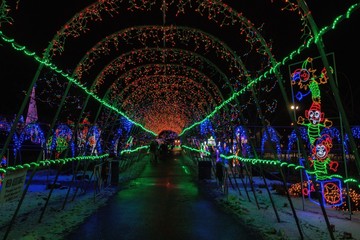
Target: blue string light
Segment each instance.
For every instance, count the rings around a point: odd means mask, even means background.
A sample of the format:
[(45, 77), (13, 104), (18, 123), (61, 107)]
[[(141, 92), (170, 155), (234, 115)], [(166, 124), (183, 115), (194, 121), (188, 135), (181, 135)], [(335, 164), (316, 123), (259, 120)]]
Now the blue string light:
[(264, 129), (262, 141), (261, 146), (261, 154), (264, 155), (265, 149), (264, 150), (265, 144), (268, 141), (275, 143), (276, 147), (276, 151), (278, 156), (282, 155), (281, 154), (281, 149), (280, 138), (274, 128), (270, 126), (265, 126)]

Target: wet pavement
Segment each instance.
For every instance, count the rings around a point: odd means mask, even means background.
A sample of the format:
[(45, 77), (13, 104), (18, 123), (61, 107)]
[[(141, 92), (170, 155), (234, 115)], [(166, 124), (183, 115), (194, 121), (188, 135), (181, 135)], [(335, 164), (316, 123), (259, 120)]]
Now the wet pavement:
[(122, 189), (111, 199), (107, 205), (97, 211), (78, 228), (68, 235), (65, 239), (85, 239), (108, 240), (112, 239), (133, 240), (144, 240), (148, 239), (165, 240), (190, 240), (194, 239), (203, 240), (261, 239), (246, 227), (241, 225), (231, 214), (226, 213), (200, 188), (196, 179), (192, 176), (184, 163), (184, 158), (178, 151), (178, 154), (171, 153), (165, 160), (161, 160), (155, 165), (148, 163), (139, 178), (131, 182)]

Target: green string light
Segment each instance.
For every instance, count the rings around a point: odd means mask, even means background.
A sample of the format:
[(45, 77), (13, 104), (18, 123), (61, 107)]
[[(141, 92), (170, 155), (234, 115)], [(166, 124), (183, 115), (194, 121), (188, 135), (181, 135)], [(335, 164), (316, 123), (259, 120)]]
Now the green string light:
[(133, 149), (128, 149), (121, 151), (121, 153), (119, 154), (130, 153), (135, 152), (140, 150), (149, 148), (149, 145), (145, 145), (147, 146), (141, 146), (137, 148)]
[(77, 161), (89, 160), (94, 161), (104, 158), (108, 157), (110, 155), (108, 154), (102, 154), (104, 155), (96, 156), (81, 156), (69, 158), (60, 159), (52, 160), (47, 160), (39, 161), (38, 163), (34, 162), (30, 163), (26, 163), (22, 165), (17, 165), (9, 167), (5, 168), (7, 169), (1, 168), (0, 167), (0, 172), (5, 173), (9, 171), (15, 171), (21, 169), (28, 169), (32, 167), (30, 166), (46, 166), (58, 164), (64, 164), (68, 162)]
[[(259, 164), (266, 165), (273, 165), (283, 167), (293, 168), (296, 170), (303, 170), (306, 168), (305, 167), (301, 165), (297, 165), (293, 163), (282, 162), (281, 160), (267, 159), (246, 158), (235, 155), (226, 155), (220, 154), (220, 158), (221, 157), (225, 159), (236, 159), (240, 161), (245, 163), (249, 163), (255, 165)], [(344, 183), (352, 183), (359, 184), (359, 180), (352, 178), (348, 178), (346, 179), (342, 176), (338, 174), (334, 174), (330, 176), (333, 178), (342, 179)], [(185, 145), (180, 146), (184, 148), (191, 150), (192, 151), (201, 152), (203, 152), (198, 149), (192, 148)], [(360, 188), (360, 185), (357, 186)]]
[(205, 155), (210, 155), (210, 153), (206, 151), (193, 148), (185, 145), (181, 145), (181, 148), (189, 149), (188, 150), (197, 152), (207, 154)]
[[(64, 164), (68, 162), (78, 161), (89, 160), (94, 161), (105, 158), (109, 156), (109, 154), (102, 154), (104, 155), (96, 156), (81, 156), (68, 158), (60, 159), (49, 159), (37, 162), (26, 163), (22, 165), (18, 165), (12, 166), (6, 168), (0, 168), (0, 173), (5, 173), (9, 171), (15, 171), (21, 169), (28, 169), (32, 167), (46, 166), (60, 164)], [(145, 146), (141, 146), (131, 150), (125, 150), (121, 151), (121, 154), (134, 152), (139, 151), (143, 149), (146, 149), (150, 146), (146, 145)]]

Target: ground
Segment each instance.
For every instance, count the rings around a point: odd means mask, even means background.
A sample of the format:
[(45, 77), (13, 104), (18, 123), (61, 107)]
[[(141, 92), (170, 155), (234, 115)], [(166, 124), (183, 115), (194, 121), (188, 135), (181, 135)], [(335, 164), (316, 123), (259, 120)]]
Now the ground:
[[(226, 210), (234, 214), (244, 223), (254, 229), (254, 231), (260, 231), (265, 235), (267, 239), (306, 239), (310, 240), (314, 239), (323, 240), (331, 239), (324, 216), (319, 205), (315, 204), (307, 199), (297, 198), (291, 198), (291, 203), (285, 195), (278, 194), (275, 189), (270, 189), (272, 199), (274, 203), (274, 208), (265, 188), (260, 187), (262, 179), (255, 177), (254, 181), (258, 183), (255, 190), (259, 208), (255, 201), (254, 194), (249, 190), (250, 202), (243, 188), (241, 188), (241, 196), (238, 190), (229, 188), (229, 193), (225, 195), (221, 189), (214, 189), (213, 184), (208, 186), (215, 200)], [(334, 230), (333, 233), (334, 239), (360, 239), (360, 216), (359, 212), (355, 212), (350, 216), (349, 212), (344, 212), (329, 208), (325, 208), (331, 226)], [(296, 215), (299, 223), (299, 227), (298, 226), (291, 207), (292, 203), (295, 209)], [(300, 235), (299, 228), (302, 230)]]

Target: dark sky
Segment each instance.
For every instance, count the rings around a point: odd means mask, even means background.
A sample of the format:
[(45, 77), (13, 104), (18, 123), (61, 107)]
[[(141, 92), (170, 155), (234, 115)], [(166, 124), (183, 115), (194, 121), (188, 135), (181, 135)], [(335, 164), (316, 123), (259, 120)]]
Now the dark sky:
[[(43, 0), (29, 1), (21, 0), (16, 2), (17, 6), (8, 4), (12, 7), (10, 15), (13, 19), (13, 25), (3, 23), (0, 29), (7, 37), (14, 38), (16, 42), (39, 54), (47, 47), (57, 30), (69, 20), (74, 14), (87, 5), (88, 1), (72, 0), (66, 0), (55, 3)], [(244, 1), (234, 1), (228, 0), (228, 5), (240, 12), (258, 27), (262, 29), (262, 33), (265, 39), (273, 41), (273, 55), (280, 61), (303, 42), (301, 29), (302, 25), (298, 15), (294, 12), (281, 9), (286, 5), (281, 1), (254, 1), (250, 0)], [(326, 51), (335, 55), (337, 76), (341, 93), (346, 109), (354, 122), (360, 122), (360, 117), (355, 115), (356, 106), (360, 103), (356, 94), (360, 91), (357, 73), (358, 57), (360, 53), (359, 38), (356, 33), (360, 22), (360, 10), (356, 10), (349, 19), (344, 21), (334, 30), (327, 33), (324, 37), (324, 42)], [(37, 70), (37, 65), (32, 58), (16, 51), (7, 44), (0, 41), (0, 68), (3, 93), (0, 98), (2, 103), (0, 109), (0, 115), (12, 115), (17, 112), (22, 102), (22, 98)], [(110, 33), (131, 26), (153, 24), (162, 24), (163, 20), (162, 12), (155, 6), (153, 10), (139, 14), (121, 9), (121, 19), (107, 28), (100, 28), (90, 33), (87, 41), (82, 41), (80, 46), (69, 43), (69, 50), (66, 54), (67, 61), (59, 59), (55, 64), (66, 70), (70, 61), (77, 62), (84, 53), (84, 49), (87, 49), (102, 38), (104, 33)], [(217, 27), (210, 21), (203, 17), (196, 17), (190, 14), (184, 14), (174, 18), (169, 12), (166, 18), (166, 24), (183, 25), (193, 25), (212, 34), (228, 45), (236, 52), (241, 52), (242, 42), (237, 39), (236, 30), (231, 29), (223, 30)], [(336, 1), (319, 0), (315, 1), (308, 1), (313, 16), (319, 28), (331, 24), (334, 18), (344, 13), (347, 8), (358, 1)], [(319, 53), (315, 50), (305, 52), (312, 57), (317, 57)], [(281, 69), (286, 74), (288, 70), (287, 65)], [(104, 21), (114, 21), (111, 19), (104, 19)]]

